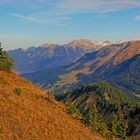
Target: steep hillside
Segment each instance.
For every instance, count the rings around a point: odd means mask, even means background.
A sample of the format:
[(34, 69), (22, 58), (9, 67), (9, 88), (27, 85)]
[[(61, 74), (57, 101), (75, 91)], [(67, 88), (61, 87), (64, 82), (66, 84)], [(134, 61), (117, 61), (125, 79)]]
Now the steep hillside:
[(15, 139), (29, 140), (33, 139), (38, 140), (63, 140), (101, 140), (102, 138), (96, 136), (92, 133), (75, 119), (72, 118), (65, 113), (64, 110), (65, 107), (48, 96), (48, 94), (38, 88), (34, 86), (26, 80), (22, 78), (20, 78), (17, 74), (13, 73), (8, 73), (0, 71), (0, 139), (5, 140), (17, 140)]
[(140, 54), (140, 41), (132, 41), (128, 43), (128, 47), (127, 47), (120, 52), (116, 55), (115, 56), (113, 62), (113, 64), (116, 64), (124, 62), (124, 61), (129, 59), (130, 58), (131, 58), (136, 55), (139, 54)]
[(135, 55), (135, 56), (122, 63), (118, 65), (117, 65), (110, 70), (111, 71), (106, 72), (105, 77), (106, 80), (115, 85), (120, 88), (124, 89), (128, 91), (131, 91), (136, 95), (140, 97), (140, 74), (139, 76), (140, 70), (140, 53), (139, 55)]
[[(76, 85), (81, 85), (102, 80), (103, 80), (107, 81), (116, 85), (117, 81), (118, 80), (116, 76), (118, 76), (122, 73), (126, 73), (128, 75), (125, 77), (128, 77), (130, 73), (125, 71), (129, 71), (129, 67), (133, 68), (129, 65), (125, 65), (120, 67), (117, 75), (116, 74), (115, 69), (118, 70), (117, 66), (118, 67), (124, 63), (130, 59), (132, 59), (133, 63), (137, 63), (137, 66), (131, 70), (132, 75), (135, 74), (133, 81), (137, 83), (134, 87), (125, 87), (125, 83), (121, 82), (122, 81), (118, 82), (121, 84), (122, 83), (123, 84), (118, 86), (120, 87), (120, 86), (124, 89), (128, 89), (128, 91), (139, 93), (137, 92), (140, 91), (140, 87), (138, 83), (140, 79), (138, 75), (137, 78), (135, 73), (138, 73), (139, 69), (139, 61), (135, 62), (136, 60), (137, 59), (133, 59), (136, 55), (140, 54), (140, 41), (131, 41), (127, 42), (123, 42), (116, 44), (111, 44), (102, 48), (97, 51), (90, 53), (88, 53), (85, 55), (80, 59), (72, 64), (68, 65), (64, 67), (60, 67), (56, 69), (47, 69), (33, 73), (25, 75), (23, 73), (23, 77), (24, 76), (33, 82), (40, 85), (45, 88), (53, 90), (59, 90), (68, 88), (72, 87)], [(51, 74), (52, 71), (53, 75), (53, 76), (46, 77), (45, 75)], [(131, 82), (131, 78), (129, 78), (128, 80), (127, 78), (127, 83)], [(116, 77), (116, 83), (111, 81), (115, 81), (115, 77)], [(123, 77), (122, 79), (119, 80), (123, 80)], [(131, 86), (133, 86), (132, 83)]]
[(93, 42), (89, 40), (81, 39), (79, 40), (75, 40), (68, 44), (62, 45), (53, 45), (45, 44), (39, 47), (31, 47), (27, 49), (19, 49), (8, 51), (8, 54), (13, 57), (13, 58), (15, 62), (15, 66), (14, 68), (17, 72), (22, 73), (26, 73), (38, 71), (46, 68), (55, 67), (63, 65), (66, 65), (76, 61), (77, 60), (86, 53), (88, 52), (95, 51), (108, 44), (111, 44), (108, 42)]
[[(121, 126), (118, 126), (118, 128), (114, 128), (113, 132), (111, 131), (111, 135), (115, 135), (118, 137), (123, 137), (122, 133), (126, 131), (126, 135), (130, 137), (131, 136), (136, 136), (140, 138), (140, 122), (139, 118), (140, 114), (140, 104), (124, 95), (121, 91), (104, 82), (101, 82), (97, 84), (92, 84), (85, 86), (75, 88), (74, 90), (65, 92), (59, 95), (56, 95), (56, 99), (65, 103), (69, 106), (72, 104), (76, 106), (84, 116), (84, 120), (88, 121), (87, 117), (90, 115), (92, 109), (94, 108), (94, 113), (95, 111), (94, 105), (95, 106), (96, 106), (98, 110), (98, 114), (96, 110), (96, 120), (99, 113), (101, 119), (100, 124), (104, 122), (107, 126), (109, 131), (112, 130), (110, 127), (110, 122), (112, 118), (112, 115), (115, 114), (119, 117), (121, 116), (122, 121), (118, 119), (118, 125), (120, 122), (122, 126), (126, 123), (128, 123), (128, 127), (126, 130), (122, 130), (125, 128), (123, 128), (118, 131), (117, 129)], [(103, 125), (98, 125), (96, 130), (104, 130), (104, 133), (109, 133), (102, 128), (100, 127)], [(95, 126), (93, 126), (93, 129), (95, 129)], [(117, 132), (115, 134), (114, 131), (115, 131)], [(124, 114), (124, 118), (122, 117)], [(124, 127), (127, 126), (126, 124)]]

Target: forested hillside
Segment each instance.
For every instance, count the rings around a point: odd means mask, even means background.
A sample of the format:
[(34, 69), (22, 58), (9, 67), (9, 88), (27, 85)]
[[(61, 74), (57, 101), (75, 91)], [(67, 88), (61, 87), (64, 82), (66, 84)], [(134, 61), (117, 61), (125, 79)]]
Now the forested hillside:
[(139, 121), (140, 113), (140, 103), (137, 102), (124, 95), (122, 91), (119, 90), (104, 82), (101, 82), (97, 84), (91, 84), (86, 86), (78, 87), (74, 90), (65, 92), (59, 95), (56, 95), (56, 99), (65, 103), (68, 107), (68, 111), (71, 115), (75, 114), (75, 113), (80, 115), (83, 123), (84, 123), (88, 126), (92, 127), (93, 131), (98, 132), (105, 136), (110, 137), (119, 137), (123, 139), (134, 136), (140, 138), (140, 119)]

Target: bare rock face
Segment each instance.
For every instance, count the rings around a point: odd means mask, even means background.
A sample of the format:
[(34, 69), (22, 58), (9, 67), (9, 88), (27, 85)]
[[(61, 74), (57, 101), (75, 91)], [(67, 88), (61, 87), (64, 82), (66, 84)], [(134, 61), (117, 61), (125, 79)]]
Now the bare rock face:
[(19, 49), (8, 51), (8, 54), (13, 57), (13, 58), (15, 61), (15, 65), (14, 69), (19, 73), (28, 73), (38, 71), (47, 68), (55, 67), (69, 64), (74, 62), (81, 58), (83, 55), (89, 52), (95, 51), (106, 45), (111, 44), (108, 42), (100, 42), (83, 39), (79, 39), (81, 40), (75, 40), (68, 44), (63, 45), (47, 44), (43, 44), (42, 46), (36, 47), (31, 47), (27, 49)]

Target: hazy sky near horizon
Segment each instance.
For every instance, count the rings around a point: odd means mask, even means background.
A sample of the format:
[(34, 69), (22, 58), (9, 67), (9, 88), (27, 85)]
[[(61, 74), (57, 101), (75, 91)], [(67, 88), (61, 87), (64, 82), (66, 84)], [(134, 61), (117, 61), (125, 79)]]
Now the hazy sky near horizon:
[(74, 39), (85, 38), (100, 41), (108, 40), (114, 42), (125, 40), (131, 40), (140, 39), (140, 0), (0, 0), (0, 41), (3, 45), (6, 50), (17, 48), (26, 48), (32, 46), (37, 46), (46, 43), (63, 44), (68, 42)]

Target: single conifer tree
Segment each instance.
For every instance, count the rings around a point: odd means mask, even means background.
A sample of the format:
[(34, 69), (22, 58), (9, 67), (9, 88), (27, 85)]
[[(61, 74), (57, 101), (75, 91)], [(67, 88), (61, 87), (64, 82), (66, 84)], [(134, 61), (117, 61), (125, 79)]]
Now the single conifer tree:
[(0, 44), (0, 70), (6, 71), (10, 72), (14, 64), (14, 63), (13, 59), (9, 56), (8, 55), (5, 50), (4, 52), (3, 49), (1, 45), (1, 42)]

